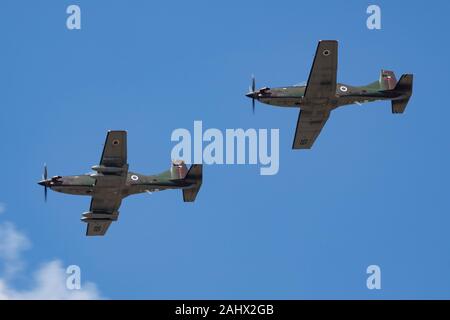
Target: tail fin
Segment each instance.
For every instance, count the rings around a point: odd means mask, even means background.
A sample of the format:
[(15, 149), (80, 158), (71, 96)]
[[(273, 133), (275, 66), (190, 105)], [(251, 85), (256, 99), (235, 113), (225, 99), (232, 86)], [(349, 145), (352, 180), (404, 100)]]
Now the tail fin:
[(397, 82), (395, 74), (393, 71), (385, 70), (381, 70), (379, 81), (380, 86), (381, 90), (390, 90), (394, 89)]
[(379, 80), (371, 83), (370, 84), (366, 86), (376, 90), (391, 90), (395, 87), (396, 81), (396, 77), (393, 71), (385, 70), (381, 70), (379, 78)]
[(392, 100), (392, 113), (403, 113), (409, 101), (412, 94), (413, 82), (413, 75), (411, 74), (404, 74), (400, 79), (393, 90), (402, 94), (402, 98), (397, 100)]
[(189, 189), (183, 189), (183, 198), (184, 202), (194, 202), (202, 184), (202, 165), (200, 164), (193, 164), (190, 168), (185, 177), (185, 180), (193, 184)]
[(185, 163), (181, 160), (173, 160), (172, 163), (172, 165), (170, 169), (170, 173), (171, 179), (184, 179), (187, 173), (187, 168)]

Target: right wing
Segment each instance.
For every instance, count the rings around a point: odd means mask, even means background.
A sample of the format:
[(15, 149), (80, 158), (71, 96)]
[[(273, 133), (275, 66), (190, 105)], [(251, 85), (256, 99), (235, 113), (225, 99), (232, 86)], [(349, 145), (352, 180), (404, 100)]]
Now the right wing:
[(292, 149), (310, 149), (314, 143), (317, 137), (320, 133), (325, 124), (329, 117), (330, 111), (312, 111), (300, 110)]
[(105, 220), (97, 219), (99, 220), (89, 222), (87, 223), (87, 227), (86, 236), (104, 236), (113, 220)]
[(92, 198), (89, 212), (84, 214), (82, 220), (87, 223), (87, 227), (86, 236), (103, 236), (107, 231), (109, 227), (112, 222), (117, 220), (119, 214), (118, 210), (122, 201), (122, 197), (119, 191), (115, 192), (105, 192), (94, 195)]
[(338, 42), (334, 40), (323, 40), (318, 43), (318, 45), (315, 56), (308, 80), (305, 92), (305, 103), (307, 104), (308, 100), (327, 99), (336, 95), (337, 64), (338, 50)]

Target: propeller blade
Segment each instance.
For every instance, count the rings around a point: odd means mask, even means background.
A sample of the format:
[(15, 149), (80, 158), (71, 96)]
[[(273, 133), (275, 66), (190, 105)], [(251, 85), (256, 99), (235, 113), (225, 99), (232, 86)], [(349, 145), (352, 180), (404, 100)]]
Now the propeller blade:
[[(47, 166), (48, 165), (44, 164), (44, 169), (43, 176), (42, 176), (44, 181), (46, 181), (48, 178), (48, 171)], [(44, 194), (45, 202), (47, 202), (47, 196), (48, 192), (47, 188), (48, 189), (47, 185), (44, 185)]]
[[(251, 92), (254, 93), (256, 89), (256, 82), (255, 77), (256, 76), (252, 75), (252, 79)], [(252, 111), (254, 115), (255, 113), (255, 98), (253, 95), (252, 100)]]

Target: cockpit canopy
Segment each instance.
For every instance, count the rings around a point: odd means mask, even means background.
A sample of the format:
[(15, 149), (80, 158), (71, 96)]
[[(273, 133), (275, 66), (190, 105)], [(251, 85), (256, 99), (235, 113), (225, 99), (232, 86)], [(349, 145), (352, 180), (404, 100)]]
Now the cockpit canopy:
[(307, 81), (302, 81), (302, 82), (295, 84), (294, 83), (294, 87), (303, 87), (307, 85)]

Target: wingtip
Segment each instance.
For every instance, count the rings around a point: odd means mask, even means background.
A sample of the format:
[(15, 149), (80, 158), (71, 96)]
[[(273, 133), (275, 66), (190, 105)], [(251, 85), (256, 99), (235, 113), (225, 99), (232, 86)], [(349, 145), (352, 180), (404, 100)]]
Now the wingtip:
[(116, 132), (117, 133), (127, 133), (127, 131), (125, 130), (108, 130), (108, 133)]
[(333, 39), (335, 40), (319, 40), (319, 43), (326, 43), (324, 42), (332, 43), (336, 43), (336, 44), (340, 41)]

